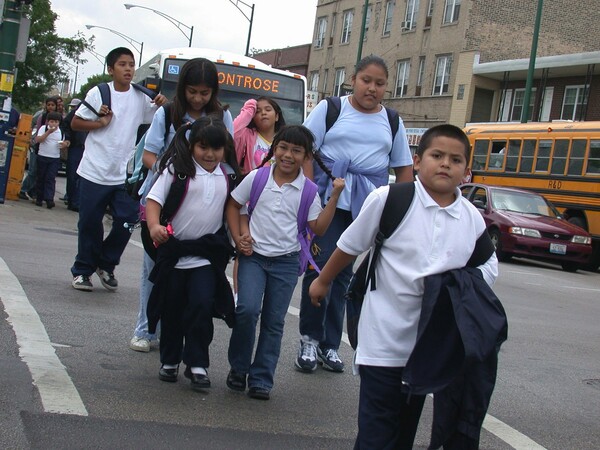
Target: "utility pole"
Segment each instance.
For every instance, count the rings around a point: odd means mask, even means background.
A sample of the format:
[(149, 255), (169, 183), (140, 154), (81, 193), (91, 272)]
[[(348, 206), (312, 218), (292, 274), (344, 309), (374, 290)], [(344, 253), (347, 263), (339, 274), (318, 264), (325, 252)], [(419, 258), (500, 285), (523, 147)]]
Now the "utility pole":
[(521, 123), (527, 123), (529, 119), (529, 107), (531, 95), (533, 80), (536, 59), (538, 39), (541, 20), (543, 5), (543, 0), (538, 0), (537, 10), (532, 41), (529, 65), (524, 97), (522, 114), (521, 115)]
[(365, 0), (364, 6), (363, 9), (363, 15), (362, 19), (360, 35), (359, 39), (356, 64), (358, 65), (358, 64), (362, 58), (362, 50), (363, 46), (366, 23), (368, 8), (369, 0)]
[(8, 121), (8, 117), (12, 106), (12, 96), (15, 74), (16, 51), (17, 47), (21, 17), (20, 4), (22, 3), (14, 0), (0, 0), (0, 6), (2, 6), (0, 27), (0, 123)]

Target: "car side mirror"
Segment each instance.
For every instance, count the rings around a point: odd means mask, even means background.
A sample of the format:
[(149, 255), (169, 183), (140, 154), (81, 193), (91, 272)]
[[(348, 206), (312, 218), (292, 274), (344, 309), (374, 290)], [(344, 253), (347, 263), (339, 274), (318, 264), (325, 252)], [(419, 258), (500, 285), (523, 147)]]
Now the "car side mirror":
[(485, 202), (479, 199), (473, 201), (473, 205), (477, 208), (481, 209), (485, 209), (486, 207)]

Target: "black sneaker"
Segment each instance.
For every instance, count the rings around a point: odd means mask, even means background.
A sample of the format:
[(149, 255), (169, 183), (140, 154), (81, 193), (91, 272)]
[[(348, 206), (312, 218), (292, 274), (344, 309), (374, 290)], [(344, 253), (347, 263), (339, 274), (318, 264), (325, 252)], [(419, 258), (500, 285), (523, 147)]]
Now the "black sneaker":
[(24, 192), (20, 191), (18, 195), (18, 198), (22, 200), (29, 200), (29, 196)]
[(344, 371), (344, 364), (338, 354), (336, 349), (330, 349), (322, 350), (319, 346), (317, 355), (319, 364), (322, 364), (323, 368), (330, 371), (340, 373)]
[(55, 202), (51, 200), (50, 200), (46, 201), (46, 203), (47, 209), (51, 209), (55, 207)]
[(257, 387), (250, 387), (247, 395), (251, 398), (261, 400), (269, 400), (270, 398), (270, 390), (265, 388)]
[(92, 291), (93, 289), (93, 285), (91, 281), (89, 276), (85, 275), (78, 275), (73, 278), (72, 285), (73, 288), (78, 290), (85, 291)]
[(233, 390), (243, 392), (246, 388), (246, 375), (244, 374), (238, 373), (231, 369), (228, 374), (226, 381), (227, 387)]
[(114, 276), (114, 273), (105, 271), (101, 269), (97, 269), (96, 272), (99, 277), (102, 284), (105, 289), (112, 291), (116, 291), (118, 287), (118, 282)]

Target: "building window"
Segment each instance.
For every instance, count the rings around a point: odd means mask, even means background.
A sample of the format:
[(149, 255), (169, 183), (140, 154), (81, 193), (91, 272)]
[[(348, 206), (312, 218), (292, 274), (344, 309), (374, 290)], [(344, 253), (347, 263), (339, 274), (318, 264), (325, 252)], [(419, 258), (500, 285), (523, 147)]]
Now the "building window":
[[(513, 102), (510, 119), (512, 121), (520, 121), (522, 117), (524, 101), (525, 93), (525, 89), (515, 89), (513, 97)], [(535, 94), (536, 90), (534, 87), (531, 92), (528, 115), (530, 118), (532, 112), (535, 100)]]
[(422, 87), (424, 75), (425, 67), (425, 57), (421, 56), (419, 60), (419, 65), (417, 79), (415, 94), (417, 96), (421, 96)]
[(320, 72), (316, 71), (315, 72), (311, 72), (310, 76), (310, 80), (309, 89), (313, 91), (318, 91), (319, 77), (319, 73)]
[(345, 69), (343, 68), (338, 68), (340, 69), (336, 69), (334, 85), (333, 94), (334, 96), (338, 96), (343, 95), (342, 86), (344, 82), (345, 78)]
[(363, 40), (365, 40), (367, 39), (367, 35), (369, 28), (372, 12), (372, 7), (370, 6), (369, 5), (367, 9), (365, 23)]
[(317, 19), (317, 30), (316, 34), (314, 47), (317, 48), (322, 48), (324, 44), (325, 35), (326, 35), (327, 22), (327, 18), (326, 17), (322, 17)]
[(349, 10), (344, 12), (343, 17), (343, 25), (340, 43), (344, 44), (349, 42), (350, 38), (353, 19), (353, 10)]
[(385, 17), (384, 21), (383, 32), (383, 36), (387, 36), (390, 34), (392, 25), (393, 14), (395, 3), (394, 1), (388, 1), (386, 5)]
[(434, 5), (435, 7), (435, 0), (429, 0), (425, 24), (425, 27), (430, 27), (433, 13)]
[(585, 86), (567, 86), (565, 89), (561, 115), (561, 119), (566, 120), (581, 120), (582, 111), (587, 104), (588, 99), (586, 93)]
[(435, 73), (435, 81), (433, 89), (432, 95), (440, 95), (448, 93), (449, 89), (449, 82), (452, 62), (452, 58), (449, 54), (445, 56), (439, 56), (437, 59)]
[(444, 24), (451, 23), (458, 21), (460, 9), (461, 0), (445, 0), (444, 18), (443, 21)]
[(406, 9), (404, 21), (401, 27), (403, 31), (406, 30), (411, 30), (416, 28), (416, 19), (418, 12), (419, 4), (419, 0), (407, 0), (407, 4)]
[(407, 91), (410, 69), (410, 60), (405, 60), (403, 61), (398, 61), (395, 93), (395, 97), (403, 97), (407, 95)]

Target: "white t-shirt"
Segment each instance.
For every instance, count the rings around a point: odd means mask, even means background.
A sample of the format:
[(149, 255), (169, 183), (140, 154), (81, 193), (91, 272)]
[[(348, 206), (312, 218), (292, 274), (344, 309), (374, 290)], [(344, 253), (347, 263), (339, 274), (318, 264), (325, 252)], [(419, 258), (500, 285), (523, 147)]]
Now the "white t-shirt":
[[(376, 266), (377, 289), (373, 291), (367, 289), (358, 328), (359, 341), (355, 357), (356, 364), (389, 367), (403, 367), (415, 345), (418, 323), (420, 316), (425, 277), (465, 266), (475, 247), (476, 240), (485, 231), (485, 222), (475, 207), (462, 197), (460, 191), (456, 189), (456, 200), (449, 206), (442, 208), (429, 195), (417, 178), (415, 196), (403, 221), (389, 238), (384, 241)], [(389, 190), (389, 185), (377, 189), (368, 196), (358, 216), (342, 235), (337, 243), (338, 248), (349, 254), (358, 255), (370, 248), (379, 227), (379, 222)], [(486, 263), (479, 267), (487, 283), (492, 286), (499, 272), (495, 252)]]
[[(190, 240), (197, 239), (207, 234), (216, 233), (223, 225), (224, 209), (228, 193), (228, 182), (221, 168), (217, 167), (213, 172), (208, 172), (195, 162), (196, 170), (196, 177), (190, 179), (187, 192), (178, 210), (171, 223), (174, 231), (175, 238), (182, 240)], [(160, 175), (151, 189), (147, 198), (156, 201), (163, 207), (173, 181), (173, 169), (170, 165), (171, 173), (166, 169)], [(186, 256), (179, 259), (175, 267), (179, 269), (188, 269), (208, 265), (209, 261), (203, 258), (192, 256)]]
[[(62, 138), (62, 132), (58, 127), (54, 132), (50, 133), (43, 142), (40, 142), (39, 146), (38, 155), (46, 157), (55, 158), (60, 158), (60, 150), (59, 143)], [(43, 135), (47, 129), (47, 125), (42, 125), (38, 133), (39, 136)]]
[(252, 166), (253, 170), (260, 165), (265, 157), (269, 152), (271, 144), (264, 139), (258, 132), (252, 155), (253, 155)]
[[(119, 92), (114, 90), (113, 82), (110, 82), (111, 106), (114, 115), (108, 126), (89, 132), (86, 139), (86, 150), (77, 171), (80, 176), (95, 183), (105, 185), (119, 185), (125, 182), (127, 164), (134, 150), (138, 127), (143, 123), (150, 123), (157, 108), (147, 95), (131, 87), (127, 92)], [(100, 90), (95, 86), (87, 93), (85, 101), (98, 111), (102, 104)], [(79, 117), (86, 120), (98, 120), (97, 116), (83, 104), (77, 110), (75, 114)]]
[[(293, 182), (284, 184), (280, 187), (274, 182), (273, 177), (274, 164), (270, 168), (269, 178), (253, 210), (250, 222), (250, 233), (254, 241), (252, 250), (263, 256), (272, 257), (283, 255), (301, 250), (297, 237), (298, 233), (297, 219), (302, 193), (306, 179), (301, 170), (298, 176)], [(245, 205), (250, 199), (252, 183), (258, 171), (253, 169), (231, 193), (233, 199), (241, 205)], [(316, 194), (309, 209), (308, 221), (316, 220), (322, 209), (318, 194)]]
[[(412, 158), (403, 122), (399, 117), (399, 127), (391, 148), (392, 140), (391, 130), (386, 110), (383, 108), (377, 113), (368, 114), (357, 111), (349, 102), (347, 97), (342, 97), (339, 116), (329, 131), (325, 132), (326, 126), (327, 101), (322, 100), (305, 120), (304, 125), (309, 128), (315, 137), (315, 148), (319, 149), (322, 155), (335, 161), (348, 160), (355, 166), (360, 167), (361, 171), (369, 171), (385, 169), (389, 167), (400, 167), (412, 165)], [(351, 210), (351, 195), (354, 175), (348, 172), (345, 177), (345, 187), (338, 200), (337, 207), (344, 210)], [(324, 197), (326, 198), (330, 195), (329, 190)]]

